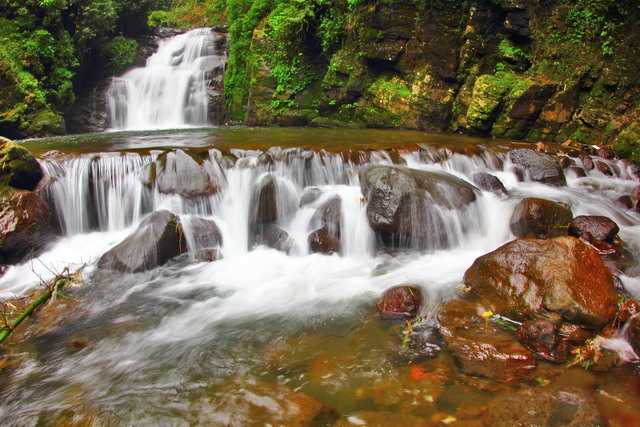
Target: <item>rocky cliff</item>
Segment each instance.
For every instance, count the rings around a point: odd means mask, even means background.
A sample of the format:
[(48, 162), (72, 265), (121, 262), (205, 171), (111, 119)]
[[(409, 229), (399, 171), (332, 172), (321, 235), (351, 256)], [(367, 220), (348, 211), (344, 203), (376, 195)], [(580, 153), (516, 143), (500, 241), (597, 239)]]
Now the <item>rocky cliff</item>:
[[(227, 100), (234, 119), (253, 125), (363, 126), (448, 131), (515, 139), (555, 141), (575, 140), (584, 143), (618, 143), (619, 153), (640, 159), (640, 152), (634, 148), (640, 136), (640, 33), (635, 28), (640, 12), (638, 1), (580, 0), (569, 1), (515, 0), (468, 1), (449, 0), (349, 1), (280, 2), (226, 2), (231, 41), (230, 61), (225, 81)], [(229, 9), (230, 3), (243, 3), (239, 10)]]

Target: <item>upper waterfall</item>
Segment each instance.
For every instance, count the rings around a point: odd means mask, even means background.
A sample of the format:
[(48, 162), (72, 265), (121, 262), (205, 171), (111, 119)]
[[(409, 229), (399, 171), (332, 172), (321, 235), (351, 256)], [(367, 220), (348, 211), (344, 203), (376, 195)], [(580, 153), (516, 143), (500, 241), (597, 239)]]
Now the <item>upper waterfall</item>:
[(225, 53), (218, 42), (221, 36), (208, 28), (193, 30), (166, 40), (161, 41), (157, 52), (148, 59), (145, 67), (132, 69), (122, 76), (113, 79), (107, 94), (107, 103), (110, 128), (114, 130), (135, 130), (168, 129), (206, 126), (212, 124), (209, 115), (209, 86), (225, 64)]

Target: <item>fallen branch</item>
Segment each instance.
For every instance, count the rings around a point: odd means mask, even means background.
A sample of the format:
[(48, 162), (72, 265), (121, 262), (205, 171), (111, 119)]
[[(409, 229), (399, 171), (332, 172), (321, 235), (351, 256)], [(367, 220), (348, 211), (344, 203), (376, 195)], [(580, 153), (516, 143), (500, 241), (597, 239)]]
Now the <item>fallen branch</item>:
[(8, 322), (5, 317), (4, 326), (0, 329), (0, 344), (2, 344), (13, 332), (17, 327), (48, 301), (57, 294), (58, 290), (71, 283), (77, 283), (79, 274), (82, 269), (79, 270), (75, 273), (70, 273), (67, 267), (62, 273), (57, 275), (48, 283), (47, 282), (45, 291), (41, 294), (16, 318), (12, 321)]

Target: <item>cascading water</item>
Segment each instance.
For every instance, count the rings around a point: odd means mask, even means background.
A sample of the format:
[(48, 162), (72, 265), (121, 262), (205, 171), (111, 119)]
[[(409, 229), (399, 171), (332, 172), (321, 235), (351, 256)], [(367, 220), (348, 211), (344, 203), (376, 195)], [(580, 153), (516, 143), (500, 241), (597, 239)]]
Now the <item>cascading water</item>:
[[(327, 389), (330, 401), (345, 412), (360, 407), (362, 400), (342, 408), (344, 396), (358, 395), (358, 390), (396, 365), (398, 354), (386, 360), (389, 342), (373, 344), (380, 333), (377, 329), (363, 341), (360, 329), (351, 330), (353, 318), (358, 326), (370, 309), (372, 298), (389, 288), (406, 282), (420, 286), (430, 307), (453, 297), (461, 285), (463, 274), (475, 259), (512, 239), (508, 221), (520, 198), (541, 197), (571, 204), (574, 215), (597, 214), (609, 216), (621, 226), (621, 236), (635, 252), (640, 242), (640, 215), (614, 202), (620, 194), (630, 194), (636, 186), (623, 162), (606, 161), (617, 174), (611, 178), (595, 170), (580, 179), (566, 171), (568, 185), (560, 188), (519, 180), (502, 152), (465, 155), (429, 147), (340, 153), (299, 148), (225, 149), (216, 146), (124, 153), (98, 153), (42, 162), (51, 181), (47, 193), (65, 233), (35, 262), (13, 267), (0, 280), (0, 296), (22, 295), (53, 271), (68, 266), (95, 265), (95, 260), (129, 236), (149, 213), (164, 209), (179, 215), (190, 254), (155, 270), (133, 275), (102, 276), (88, 271), (86, 318), (73, 325), (73, 334), (95, 334), (97, 324), (107, 332), (94, 338), (85, 350), (69, 353), (61, 342), (45, 356), (57, 362), (41, 365), (38, 358), (3, 388), (0, 417), (29, 417), (44, 409), (56, 412), (74, 390), (122, 423), (186, 425), (183, 420), (206, 425), (243, 425), (192, 420), (193, 414), (218, 413), (207, 406), (225, 377), (252, 372), (260, 376), (274, 365), (278, 382), (297, 388)], [(419, 223), (408, 231), (418, 236), (447, 235), (445, 240), (383, 253), (368, 220), (359, 174), (363, 166), (395, 164), (456, 177), (469, 183), (476, 172), (490, 172), (504, 183), (510, 195), (478, 192), (475, 201), (462, 209), (441, 207), (431, 211), (433, 223), (425, 231)], [(338, 197), (341, 209), (336, 225), (340, 229), (339, 252), (328, 255), (313, 252), (308, 238), (321, 224), (318, 213)], [(277, 250), (256, 239), (256, 211), (261, 192), (264, 203), (260, 216), (289, 236), (286, 249)], [(203, 263), (197, 255), (201, 249), (211, 249), (198, 233), (198, 220), (215, 221), (222, 236), (219, 261)], [(310, 371), (302, 370), (294, 356), (290, 362), (279, 351), (290, 340), (319, 340)], [(631, 273), (619, 275), (630, 293), (640, 295), (640, 281)], [(634, 356), (623, 337), (617, 337), (606, 344)], [(25, 394), (23, 386), (46, 377), (43, 387)], [(334, 364), (344, 370), (338, 375), (325, 374), (325, 368)], [(334, 341), (349, 343), (326, 356)], [(423, 213), (416, 211), (408, 215), (417, 221)]]
[(133, 69), (122, 76), (114, 78), (107, 94), (107, 102), (111, 130), (131, 130), (172, 129), (190, 127), (201, 127), (209, 125), (209, 86), (215, 70), (224, 67), (226, 58), (217, 41), (222, 36), (206, 28), (193, 30), (161, 42), (158, 51), (148, 59), (145, 67)]

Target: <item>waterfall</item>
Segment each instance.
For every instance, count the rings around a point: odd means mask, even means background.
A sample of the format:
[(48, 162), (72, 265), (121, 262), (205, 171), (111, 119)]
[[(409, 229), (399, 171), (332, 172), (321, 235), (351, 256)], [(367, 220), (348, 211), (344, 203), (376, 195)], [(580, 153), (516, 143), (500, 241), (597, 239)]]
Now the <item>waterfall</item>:
[(111, 130), (134, 130), (169, 129), (191, 127), (202, 127), (210, 124), (209, 113), (209, 87), (216, 70), (224, 68), (225, 54), (218, 41), (222, 36), (206, 28), (193, 30), (166, 40), (161, 41), (157, 52), (148, 59), (145, 67), (130, 70), (122, 76), (114, 78), (107, 94), (107, 103)]

